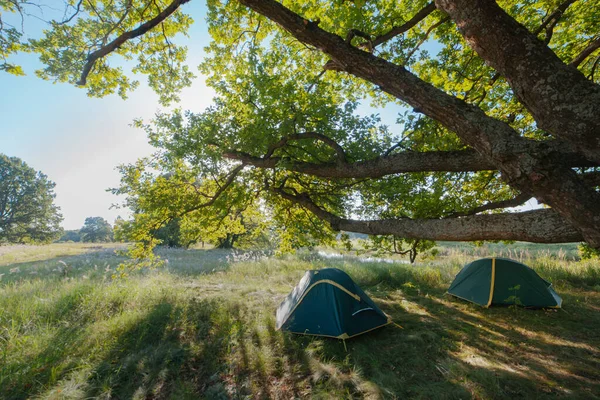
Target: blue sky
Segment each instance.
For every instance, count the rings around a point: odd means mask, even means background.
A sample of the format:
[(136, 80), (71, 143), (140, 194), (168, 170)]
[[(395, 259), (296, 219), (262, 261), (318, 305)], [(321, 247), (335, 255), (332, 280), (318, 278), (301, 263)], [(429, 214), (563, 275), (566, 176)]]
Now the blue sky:
[[(112, 203), (118, 202), (118, 198), (105, 190), (119, 184), (119, 175), (115, 168), (119, 164), (133, 162), (140, 157), (151, 154), (153, 150), (147, 143), (145, 132), (129, 127), (134, 118), (150, 119), (160, 109), (157, 95), (144, 85), (145, 77), (140, 77), (142, 84), (126, 101), (115, 95), (100, 99), (87, 97), (85, 90), (66, 84), (54, 84), (37, 78), (33, 72), (41, 65), (33, 55), (20, 55), (10, 60), (24, 67), (27, 77), (17, 77), (0, 72), (0, 115), (2, 123), (0, 130), (0, 152), (21, 158), (32, 167), (48, 175), (56, 184), (56, 202), (61, 208), (64, 219), (63, 226), (67, 229), (76, 229), (82, 226), (86, 216), (102, 216), (112, 223), (118, 215), (127, 216), (127, 210), (109, 210)], [(198, 65), (209, 38), (204, 20), (204, 2), (193, 2), (183, 7), (197, 20), (190, 33), (190, 39), (182, 38), (189, 49), (189, 63), (194, 66)], [(209, 105), (212, 97), (212, 91), (206, 87), (200, 73), (191, 88), (184, 89), (179, 107), (199, 111)], [(30, 19), (25, 21), (25, 32), (38, 31), (43, 24)]]
[[(119, 202), (118, 198), (105, 190), (119, 184), (119, 175), (115, 168), (119, 164), (135, 162), (138, 158), (151, 154), (153, 150), (147, 143), (145, 132), (130, 126), (131, 122), (138, 117), (148, 121), (160, 109), (157, 95), (144, 85), (145, 77), (139, 77), (142, 85), (125, 100), (115, 95), (100, 99), (86, 97), (85, 90), (66, 84), (54, 84), (37, 78), (33, 72), (41, 65), (33, 55), (19, 55), (11, 60), (23, 67), (27, 75), (20, 78), (0, 72), (0, 87), (2, 91), (0, 98), (0, 115), (2, 122), (0, 130), (0, 153), (21, 158), (36, 170), (40, 170), (56, 183), (56, 200), (64, 217), (63, 228), (76, 229), (81, 227), (87, 216), (102, 216), (112, 223), (119, 214), (127, 219), (130, 213), (126, 210), (110, 209), (111, 204)], [(203, 56), (203, 49), (210, 40), (204, 20), (205, 12), (205, 1), (195, 1), (182, 6), (196, 21), (190, 31), (190, 38), (180, 38), (177, 42), (188, 46), (188, 61), (198, 76), (191, 87), (184, 90), (181, 97), (182, 101), (175, 106), (199, 112), (210, 104), (213, 92), (204, 85), (204, 80), (195, 67), (199, 64)], [(399, 107), (389, 107), (382, 111), (363, 106), (361, 113), (381, 113), (383, 122), (390, 125), (394, 123)], [(44, 25), (32, 18), (25, 22), (25, 33), (39, 32)], [(53, 17), (46, 15), (46, 20)]]

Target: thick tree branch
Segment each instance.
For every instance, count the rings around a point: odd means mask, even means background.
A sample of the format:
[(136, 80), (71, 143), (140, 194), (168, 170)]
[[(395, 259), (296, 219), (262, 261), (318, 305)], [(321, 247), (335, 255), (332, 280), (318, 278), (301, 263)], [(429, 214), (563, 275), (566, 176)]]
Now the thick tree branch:
[(444, 171), (451, 172), (495, 170), (494, 164), (482, 158), (473, 150), (456, 151), (402, 152), (371, 160), (352, 163), (329, 163), (325, 164), (293, 161), (277, 157), (256, 157), (244, 152), (230, 151), (224, 153), (225, 158), (234, 159), (259, 168), (273, 169), (279, 167), (292, 171), (320, 177), (333, 178), (376, 178), (397, 173), (429, 171)]
[(587, 79), (582, 73), (571, 66), (565, 65), (560, 59), (548, 46), (509, 15), (493, 0), (436, 0), (437, 7), (447, 13), (455, 23), (467, 42), (485, 61), (506, 78), (517, 97), (529, 110), (540, 128), (559, 138), (573, 142), (589, 159), (600, 160), (600, 109), (600, 87)]
[(514, 240), (544, 243), (580, 242), (583, 238), (579, 231), (571, 226), (558, 214), (550, 209), (537, 210), (519, 213), (509, 213), (482, 215), (475, 215), (458, 218), (430, 219), (410, 219), (406, 218), (374, 220), (365, 221), (341, 218), (323, 209), (314, 203), (310, 197), (305, 194), (291, 194), (280, 188), (271, 188), (275, 193), (288, 200), (311, 211), (321, 219), (329, 223), (333, 229), (375, 235), (392, 235), (403, 238), (412, 239), (466, 241), (481, 240)]
[[(244, 152), (230, 150), (223, 153), (224, 158), (236, 160), (255, 167), (269, 169), (281, 168), (291, 171), (326, 178), (377, 178), (391, 174), (415, 172), (472, 172), (497, 169), (494, 163), (482, 157), (476, 152), (472, 150), (416, 152), (406, 151), (369, 160), (350, 163), (316, 163), (296, 161), (280, 157), (266, 156), (273, 153), (269, 151), (265, 157), (256, 157)], [(564, 152), (556, 152), (555, 158), (569, 167), (590, 167), (594, 165), (577, 154)]]
[(594, 40), (569, 64), (572, 66), (577, 67), (589, 56), (595, 51), (600, 48), (600, 37), (599, 37)]
[(82, 72), (80, 79), (77, 84), (82, 86), (86, 84), (87, 77), (97, 60), (109, 54), (117, 49), (126, 42), (144, 34), (162, 22), (175, 12), (181, 5), (191, 1), (189, 0), (173, 0), (173, 2), (152, 19), (142, 24), (135, 29), (124, 33), (119, 36), (111, 42), (88, 55), (87, 60)]
[(423, 20), (429, 15), (436, 9), (435, 4), (431, 2), (418, 12), (409, 20), (403, 24), (399, 26), (395, 26), (389, 31), (375, 38), (372, 42), (373, 47), (377, 47), (387, 41), (390, 40), (399, 35), (406, 32)]

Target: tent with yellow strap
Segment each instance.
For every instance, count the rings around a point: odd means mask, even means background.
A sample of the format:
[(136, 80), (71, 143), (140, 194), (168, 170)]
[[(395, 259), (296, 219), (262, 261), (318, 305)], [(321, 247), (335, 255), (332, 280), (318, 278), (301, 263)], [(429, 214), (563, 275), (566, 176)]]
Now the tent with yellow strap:
[(381, 310), (377, 306), (345, 272), (335, 268), (307, 271), (299, 283), (281, 304), (277, 311), (276, 320), (278, 329), (300, 334), (331, 337), (341, 339), (347, 339), (392, 323), (391, 319)]
[(458, 274), (449, 288), (448, 293), (462, 299), (487, 307), (491, 305), (506, 305), (515, 304), (535, 308), (561, 308), (562, 300), (553, 289), (551, 284), (543, 279), (531, 268), (521, 263), (505, 258), (486, 258), (474, 261), (463, 268)]

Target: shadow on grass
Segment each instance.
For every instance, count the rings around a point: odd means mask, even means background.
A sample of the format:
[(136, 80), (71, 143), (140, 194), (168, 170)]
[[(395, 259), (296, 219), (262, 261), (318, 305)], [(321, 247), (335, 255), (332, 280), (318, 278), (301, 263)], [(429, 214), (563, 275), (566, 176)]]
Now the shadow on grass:
[[(18, 326), (17, 331), (13, 330), (10, 334), (19, 334), (24, 342), (33, 345), (33, 349), (25, 348), (21, 350), (26, 354), (21, 358), (13, 358), (0, 364), (0, 393), (10, 399), (25, 399), (41, 391), (46, 387), (54, 385), (67, 372), (77, 366), (78, 359), (69, 357), (74, 344), (78, 342), (83, 334), (87, 322), (77, 315), (77, 309), (81, 295), (92, 289), (84, 285), (78, 285), (70, 292), (62, 296), (55, 301), (52, 307), (42, 308), (38, 313), (38, 321), (25, 321), (20, 318), (11, 321), (14, 325)], [(31, 336), (42, 333), (34, 327), (42, 320), (48, 326), (59, 325), (57, 329), (47, 338), (42, 349), (36, 352), (39, 341), (31, 340)]]
[(167, 303), (159, 303), (143, 318), (136, 322), (134, 326), (119, 335), (111, 345), (108, 354), (98, 363), (91, 373), (88, 381), (87, 396), (96, 397), (102, 395), (106, 397), (131, 398), (135, 395), (142, 397), (160, 393), (162, 386), (176, 375), (184, 362), (189, 358), (189, 351), (186, 346), (182, 346), (176, 339), (177, 331), (173, 329), (168, 329), (178, 310), (174, 310), (172, 305)]
[[(409, 291), (405, 285), (376, 292), (384, 310), (406, 328), (400, 334), (381, 332), (383, 336), (394, 335), (405, 343), (415, 343), (416, 352), (409, 352), (407, 361), (399, 361), (407, 373), (415, 367), (433, 382), (439, 379), (456, 382), (468, 390), (472, 396), (486, 398), (540, 398), (549, 397), (592, 398), (600, 393), (600, 334), (597, 329), (600, 324), (600, 315), (597, 311), (600, 299), (597, 293), (588, 293), (583, 299), (580, 293), (565, 294), (568, 311), (511, 309), (504, 307), (485, 309), (442, 294), (438, 287), (421, 282), (419, 290), (412, 285)], [(402, 388), (394, 388), (394, 392), (402, 397), (447, 397), (450, 391), (422, 393), (398, 392)], [(362, 361), (357, 357), (353, 362), (366, 371), (365, 366), (376, 367), (377, 363), (364, 356)], [(397, 345), (390, 343), (390, 348), (374, 359), (388, 359)], [(449, 397), (462, 397), (456, 393)], [(399, 351), (398, 360), (404, 355)], [(377, 379), (383, 384), (384, 378)]]
[(149, 312), (119, 331), (118, 327), (103, 339), (107, 340), (101, 344), (88, 341), (86, 336), (94, 334), (92, 322), (77, 318), (77, 301), (72, 301), (75, 297), (70, 294), (58, 302), (54, 314), (65, 326), (56, 330), (40, 352), (14, 363), (2, 366), (1, 398), (24, 399), (52, 391), (67, 394), (61, 387), (79, 370), (92, 366), (85, 374), (87, 381), (75, 382), (77, 397), (134, 398), (160, 397), (172, 393), (178, 398), (197, 398), (197, 394), (212, 390), (210, 399), (219, 394), (218, 387), (210, 389), (211, 383), (218, 382), (218, 374), (224, 366), (223, 358), (228, 345), (227, 338), (237, 319), (235, 309), (227, 309), (216, 301), (194, 301), (184, 305), (177, 305), (165, 301), (154, 305)]
[[(376, 265), (374, 270), (360, 271), (373, 266), (341, 266), (353, 275), (391, 317), (405, 328), (389, 326), (347, 341), (348, 353), (338, 340), (286, 335), (286, 348), (290, 355), (298, 353), (299, 349), (309, 350), (318, 356), (321, 366), (311, 364), (313, 390), (336, 380), (345, 379), (349, 396), (368, 397), (370, 383), (374, 398), (553, 398), (557, 397), (594, 398), (600, 394), (600, 318), (600, 296), (596, 293), (564, 293), (568, 311), (529, 310), (500, 307), (484, 309), (444, 295), (446, 286), (414, 267), (391, 268)], [(319, 367), (323, 371), (321, 375), (315, 372)]]
[[(210, 399), (246, 398), (499, 398), (540, 398), (549, 397), (592, 398), (600, 392), (600, 339), (597, 329), (600, 324), (600, 296), (595, 292), (571, 292), (565, 295), (568, 312), (551, 312), (502, 308), (485, 309), (445, 296), (445, 280), (433, 272), (409, 266), (377, 266), (365, 265), (342, 265), (388, 314), (405, 329), (388, 326), (347, 341), (347, 352), (342, 341), (287, 334), (274, 330), (274, 312), (277, 304), (273, 297), (222, 297), (198, 298), (191, 294), (166, 295), (126, 318), (126, 311), (103, 321), (93, 321), (77, 315), (78, 294), (72, 292), (55, 304), (54, 319), (69, 323), (57, 329), (41, 351), (17, 364), (9, 365), (0, 389), (7, 398), (22, 399), (44, 394), (63, 386), (78, 371), (85, 371), (78, 379), (79, 397)], [(108, 331), (90, 339), (99, 322)], [(172, 264), (186, 261), (173, 259)]]

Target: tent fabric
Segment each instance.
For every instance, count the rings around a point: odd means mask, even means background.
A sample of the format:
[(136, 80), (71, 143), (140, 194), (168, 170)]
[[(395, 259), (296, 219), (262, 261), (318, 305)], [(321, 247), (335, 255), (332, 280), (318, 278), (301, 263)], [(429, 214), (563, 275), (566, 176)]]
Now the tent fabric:
[(307, 271), (299, 283), (279, 306), (276, 316), (276, 328), (283, 330), (301, 334), (332, 337), (340, 339), (346, 339), (386, 325), (393, 321), (383, 312), (345, 272), (335, 268), (326, 269)]
[(527, 307), (538, 308), (560, 308), (563, 300), (556, 294), (551, 284), (543, 279), (531, 268), (521, 263), (505, 258), (485, 258), (473, 262), (465, 266), (457, 275), (455, 279), (448, 289), (448, 293), (462, 299), (487, 307), (491, 305), (507, 305), (515, 303), (515, 297), (519, 299), (517, 304)]

